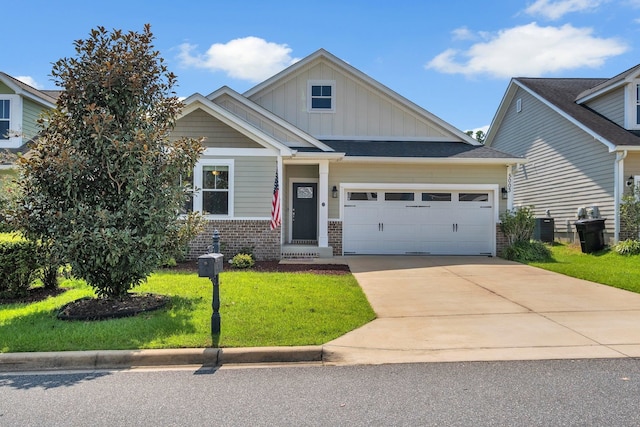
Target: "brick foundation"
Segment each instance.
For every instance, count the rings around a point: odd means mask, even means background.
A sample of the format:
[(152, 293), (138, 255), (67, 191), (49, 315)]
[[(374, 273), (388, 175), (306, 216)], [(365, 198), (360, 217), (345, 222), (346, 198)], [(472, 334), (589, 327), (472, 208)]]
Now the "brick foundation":
[(342, 221), (328, 221), (328, 243), (333, 249), (333, 256), (342, 256)]
[(280, 236), (281, 228), (270, 230), (270, 220), (229, 220), (227, 221), (207, 221), (205, 231), (196, 237), (190, 244), (189, 260), (197, 259), (198, 256), (208, 252), (208, 248), (212, 245), (212, 235), (216, 228), (220, 234), (221, 252), (224, 256), (226, 262), (243, 248), (251, 248), (257, 261), (274, 260), (279, 260), (281, 253)]

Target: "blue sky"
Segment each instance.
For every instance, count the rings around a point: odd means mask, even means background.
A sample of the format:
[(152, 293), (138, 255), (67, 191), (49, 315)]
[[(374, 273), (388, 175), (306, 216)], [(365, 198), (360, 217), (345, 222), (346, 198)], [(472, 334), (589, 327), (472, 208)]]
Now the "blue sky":
[(2, 33), (10, 36), (3, 46), (0, 70), (42, 89), (54, 89), (50, 78), (51, 64), (61, 58), (74, 55), (73, 40), (86, 38), (94, 26), (140, 31), (149, 22), (156, 37), (155, 45), (178, 78), (177, 94), (185, 97), (197, 92), (206, 95), (225, 84), (242, 93), (265, 78), (320, 48), (324, 48), (380, 82), (461, 130), (478, 129), (490, 124), (511, 77), (611, 77), (640, 63), (640, 0), (506, 0), (484, 1), (455, 0), (441, 1), (417, 0), (325, 0), (321, 2), (264, 0), (194, 1), (57, 1), (24, 0), (10, 2), (3, 7)]

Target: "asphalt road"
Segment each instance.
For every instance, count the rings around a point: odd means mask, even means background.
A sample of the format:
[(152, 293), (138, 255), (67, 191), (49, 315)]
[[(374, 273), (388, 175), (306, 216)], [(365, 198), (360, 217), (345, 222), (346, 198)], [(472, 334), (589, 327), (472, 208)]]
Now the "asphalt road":
[(126, 371), (29, 375), (0, 375), (0, 426), (300, 426), (640, 426), (640, 360), (625, 359), (517, 362), (440, 363), (372, 366), (328, 367), (319, 366), (295, 367), (150, 371)]

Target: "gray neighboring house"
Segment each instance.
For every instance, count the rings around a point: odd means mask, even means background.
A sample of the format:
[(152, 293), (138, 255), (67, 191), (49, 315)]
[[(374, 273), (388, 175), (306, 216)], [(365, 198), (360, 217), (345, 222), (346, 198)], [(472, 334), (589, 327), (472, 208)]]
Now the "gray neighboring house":
[(515, 206), (534, 205), (536, 216), (543, 217), (548, 212), (554, 219), (556, 237), (572, 240), (576, 238), (574, 222), (578, 219), (578, 210), (599, 211), (601, 217), (605, 217), (606, 236), (611, 244), (628, 237), (620, 223), (620, 205), (623, 194), (640, 180), (640, 64), (612, 78), (512, 78), (489, 130), (485, 142), (487, 146), (526, 157), (528, 162), (511, 168), (509, 176), (509, 201)]
[[(191, 257), (202, 254), (210, 243), (213, 229), (220, 230), (223, 251), (227, 257), (244, 248), (251, 248), (258, 259), (277, 259), (285, 257), (326, 257), (355, 254), (417, 254), (496, 255), (503, 243), (498, 227), (499, 213), (507, 208), (506, 191), (509, 169), (524, 159), (480, 144), (474, 139), (325, 50), (321, 49), (242, 94), (225, 86), (205, 96), (196, 93), (185, 100), (185, 107), (177, 121), (173, 136), (206, 137), (205, 150), (191, 176), (195, 193), (188, 209), (202, 213), (208, 221), (207, 231), (192, 242)], [(278, 177), (281, 224), (272, 229), (270, 219), (276, 172)]]

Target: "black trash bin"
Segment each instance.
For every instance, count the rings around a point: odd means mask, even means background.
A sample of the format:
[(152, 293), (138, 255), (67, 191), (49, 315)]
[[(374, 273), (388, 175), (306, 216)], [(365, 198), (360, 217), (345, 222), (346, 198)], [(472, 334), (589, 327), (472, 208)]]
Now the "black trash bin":
[(590, 253), (598, 251), (604, 248), (605, 244), (604, 239), (604, 231), (605, 227), (604, 223), (607, 218), (599, 218), (595, 219), (587, 219), (579, 220), (574, 223), (580, 239), (581, 249), (583, 253)]

